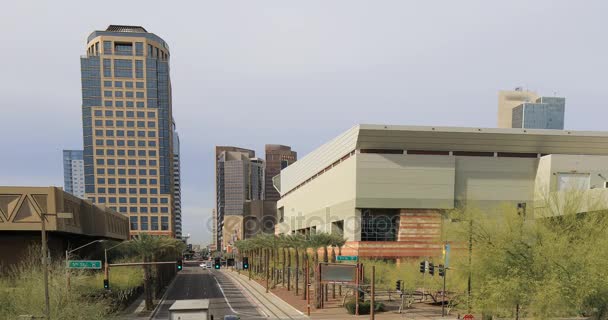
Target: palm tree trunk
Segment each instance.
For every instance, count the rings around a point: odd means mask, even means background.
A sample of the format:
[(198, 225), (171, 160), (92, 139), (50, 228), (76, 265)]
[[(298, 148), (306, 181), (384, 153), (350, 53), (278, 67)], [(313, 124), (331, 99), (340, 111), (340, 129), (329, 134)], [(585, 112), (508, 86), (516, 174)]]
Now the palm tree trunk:
[(281, 282), (283, 287), (285, 287), (285, 283), (286, 265), (286, 248), (282, 248), (282, 269)]
[(291, 248), (288, 248), (287, 251), (287, 290), (290, 291), (291, 289)]
[[(335, 248), (336, 247), (332, 246), (331, 261), (333, 263), (337, 262), (336, 261), (336, 255)], [(333, 284), (332, 285), (332, 299), (335, 299), (336, 297), (336, 287), (335, 283)]]
[[(340, 255), (341, 257), (342, 253), (342, 246), (339, 246), (338, 249), (338, 255)], [(339, 295), (342, 296), (342, 285), (339, 285)]]
[(299, 276), (300, 268), (299, 270), (300, 264), (300, 259), (298, 249), (297, 247), (293, 249), (296, 251), (294, 252), (295, 264), (295, 271), (294, 275), (295, 279), (295, 295), (297, 296), (299, 293)]
[(304, 280), (303, 291), (303, 300), (306, 300), (307, 298), (307, 292), (309, 289), (309, 288), (306, 282), (307, 275), (306, 275), (309, 271), (306, 267), (306, 261), (308, 261), (308, 257), (306, 251), (306, 249), (305, 248), (302, 254), (302, 263), (303, 263), (302, 267)]
[(313, 263), (314, 267), (314, 281), (315, 287), (314, 285), (315, 295), (315, 306), (317, 309), (321, 308), (322, 298), (320, 286), (320, 281), (318, 273), (319, 256), (318, 252), (318, 248), (314, 248), (314, 258)]
[[(145, 302), (145, 306), (146, 310), (151, 311), (153, 310), (153, 301), (151, 283), (151, 278), (149, 265), (145, 265), (143, 266), (144, 276), (144, 288)], [(149, 258), (148, 258), (144, 256), (143, 259), (144, 262), (149, 262)]]
[[(323, 261), (326, 263), (328, 263), (328, 250), (327, 246), (324, 246), (323, 249)], [(328, 301), (328, 287), (326, 283), (324, 286), (323, 284), (323, 292), (324, 300), (327, 301)]]

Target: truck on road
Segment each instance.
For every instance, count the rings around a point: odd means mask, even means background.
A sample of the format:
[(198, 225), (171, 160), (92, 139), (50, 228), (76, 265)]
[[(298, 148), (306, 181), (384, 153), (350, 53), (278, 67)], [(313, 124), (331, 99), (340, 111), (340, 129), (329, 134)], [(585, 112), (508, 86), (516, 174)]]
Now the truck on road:
[(212, 320), (213, 316), (210, 315), (209, 310), (209, 299), (191, 299), (189, 300), (179, 300), (175, 301), (169, 309), (169, 320)]

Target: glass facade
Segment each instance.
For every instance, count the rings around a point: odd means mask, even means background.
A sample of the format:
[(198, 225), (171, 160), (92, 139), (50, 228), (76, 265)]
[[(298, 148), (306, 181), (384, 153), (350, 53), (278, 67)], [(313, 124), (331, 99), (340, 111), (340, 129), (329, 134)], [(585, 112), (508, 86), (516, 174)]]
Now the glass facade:
[(83, 150), (63, 150), (64, 186), (65, 191), (74, 195), (80, 198), (85, 198), (84, 166)]
[(565, 114), (565, 98), (555, 97), (541, 97), (532, 103), (524, 103), (514, 108), (512, 112), (512, 128), (548, 129), (564, 130)]

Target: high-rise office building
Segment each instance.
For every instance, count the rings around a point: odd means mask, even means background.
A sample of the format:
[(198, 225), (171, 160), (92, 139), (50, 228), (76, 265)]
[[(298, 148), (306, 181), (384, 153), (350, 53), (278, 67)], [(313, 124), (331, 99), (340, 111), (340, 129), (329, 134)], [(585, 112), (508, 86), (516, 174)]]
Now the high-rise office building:
[(84, 164), (83, 157), (83, 150), (63, 150), (64, 185), (64, 190), (80, 198), (85, 198)]
[(265, 174), (265, 200), (273, 201), (277, 201), (281, 198), (278, 192), (273, 186), (273, 177), (279, 174), (281, 170), (293, 163), (297, 160), (297, 152), (291, 150), (291, 147), (282, 145), (268, 144), (265, 147), (265, 159), (266, 163)]
[(86, 56), (81, 57), (82, 91), (83, 100), (82, 105), (84, 145), (85, 187), (86, 196), (96, 203), (106, 205), (129, 216), (132, 236), (141, 232), (174, 236), (172, 154), (172, 116), (171, 85), (169, 73), (169, 47), (163, 39), (139, 26), (125, 26), (111, 25), (105, 30), (92, 32), (87, 39)]
[(512, 120), (512, 127), (515, 128), (542, 129), (551, 129), (564, 130), (565, 111), (565, 98), (561, 97), (540, 97), (533, 102), (526, 102), (521, 104), (513, 109)]
[(176, 130), (175, 121), (173, 124), (173, 161), (174, 203), (174, 215), (175, 237), (181, 239), (182, 237), (182, 226), (181, 203), (181, 173), (180, 150), (180, 141), (179, 136)]
[(520, 105), (525, 102), (535, 101), (539, 96), (534, 92), (526, 90), (520, 87), (518, 87), (513, 90), (503, 90), (499, 91), (498, 98), (498, 128), (512, 128), (512, 113), (514, 108)]
[(235, 216), (243, 218), (245, 202), (249, 200), (260, 200), (264, 199), (264, 160), (255, 157), (255, 151), (236, 147), (217, 146), (216, 149), (216, 213), (214, 222), (216, 226), (215, 239), (217, 250), (224, 250), (226, 243), (224, 240), (228, 240), (228, 237), (224, 237), (226, 232), (224, 222), (227, 216)]
[(565, 108), (565, 98), (557, 97), (548, 97), (540, 96), (536, 93), (519, 87), (511, 91), (499, 91), (498, 100), (498, 128), (519, 128), (542, 129), (555, 129), (564, 130)]

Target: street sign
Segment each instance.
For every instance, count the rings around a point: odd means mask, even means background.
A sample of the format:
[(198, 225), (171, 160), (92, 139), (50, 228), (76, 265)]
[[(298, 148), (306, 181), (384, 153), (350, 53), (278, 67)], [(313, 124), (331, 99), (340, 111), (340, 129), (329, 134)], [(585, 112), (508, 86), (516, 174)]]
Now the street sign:
[(444, 260), (444, 264), (445, 268), (448, 268), (449, 266), (449, 262), (450, 248), (450, 244), (445, 244), (443, 250)]
[(336, 256), (336, 261), (356, 261), (358, 260), (358, 256)]
[(320, 273), (320, 279), (322, 283), (356, 283), (357, 268), (357, 264), (341, 264), (323, 263), (319, 263)]
[(69, 260), (68, 263), (68, 268), (71, 269), (100, 269), (102, 268), (102, 264), (100, 260)]

